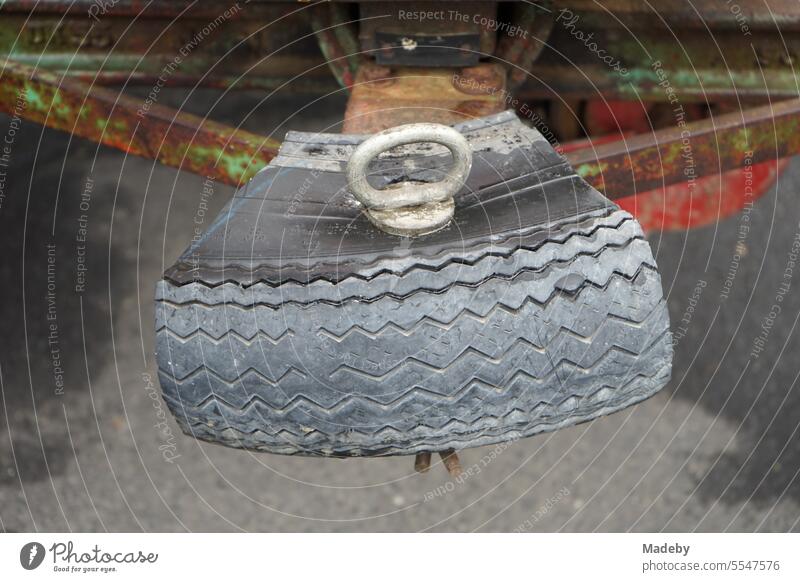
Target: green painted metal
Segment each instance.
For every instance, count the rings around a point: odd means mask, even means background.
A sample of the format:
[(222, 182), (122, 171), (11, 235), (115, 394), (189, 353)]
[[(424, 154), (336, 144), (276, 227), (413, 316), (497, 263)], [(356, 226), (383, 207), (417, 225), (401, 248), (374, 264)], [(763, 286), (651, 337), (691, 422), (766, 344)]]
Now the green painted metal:
[[(238, 186), (250, 178), (276, 154), (280, 144), (271, 139), (135, 99), (101, 88), (90, 89), (85, 84), (20, 64), (6, 63), (0, 82), (0, 110), (128, 152)], [(791, 100), (633, 137), (623, 142), (569, 153), (567, 157), (581, 176), (598, 188), (617, 198), (665, 185), (762, 161), (800, 153), (800, 100)]]
[[(0, 57), (99, 84), (152, 85), (160, 76), (164, 86), (190, 86), (201, 85), (205, 87), (272, 90), (285, 85), (287, 91), (319, 94), (336, 88), (308, 24), (308, 9), (288, 5), (229, 3), (192, 3), (193, 7), (176, 20), (174, 11), (163, 14), (164, 6), (147, 4), (129, 15), (130, 6), (115, 2), (109, 13), (95, 20), (87, 17), (86, 11), (72, 11), (64, 16), (50, 13), (58, 3), (41, 3), (30, 15), (24, 12), (20, 2), (13, 2), (12, 11), (0, 2)], [(125, 15), (114, 14), (112, 9), (126, 8)], [(176, 63), (165, 76), (165, 66)]]
[(691, 123), (685, 123), (647, 134), (638, 135), (610, 144), (569, 152), (566, 156), (577, 172), (594, 186), (613, 198), (619, 198), (680, 182), (691, 183), (700, 177), (800, 153), (800, 99), (793, 99), (764, 106), (730, 113)]
[(276, 154), (279, 145), (276, 141), (152, 103), (133, 98), (104, 88), (93, 88), (81, 82), (17, 63), (6, 62), (0, 78), (0, 111), (26, 119), (140, 156), (156, 160), (166, 165), (187, 170), (234, 185), (245, 183)]

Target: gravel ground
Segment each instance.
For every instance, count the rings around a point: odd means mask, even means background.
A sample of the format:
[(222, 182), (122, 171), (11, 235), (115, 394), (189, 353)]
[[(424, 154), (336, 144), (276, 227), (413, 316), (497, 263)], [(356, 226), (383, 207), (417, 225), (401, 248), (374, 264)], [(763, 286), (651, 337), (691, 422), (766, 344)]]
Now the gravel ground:
[[(800, 334), (795, 330), (800, 312), (800, 274), (786, 269), (800, 225), (800, 162), (794, 160), (775, 187), (755, 204), (746, 223), (740, 215), (694, 231), (649, 235), (663, 274), (674, 330), (680, 328), (672, 383), (659, 395), (623, 413), (507, 446), (463, 451), (462, 464), (478, 473), (454, 483), (439, 466), (424, 476), (413, 473), (411, 459), (321, 460), (260, 455), (197, 442), (180, 434), (157, 395), (153, 349), (153, 287), (165, 265), (171, 264), (190, 239), (196, 216), (208, 223), (233, 191), (219, 184), (204, 217), (200, 203), (202, 179), (28, 124), (15, 134), (0, 213), (6, 258), (2, 263), (5, 301), (0, 305), (2, 394), (0, 421), (0, 530), (13, 531), (397, 531), (505, 531), (519, 529), (531, 531), (783, 531), (800, 529), (800, 393), (795, 385), (800, 371)], [(257, 108), (244, 122), (249, 129), (281, 136), (287, 128), (333, 130), (342, 102), (320, 104), (283, 123), (299, 106), (295, 97)], [(245, 94), (215, 106), (213, 117), (237, 122), (256, 100)], [(214, 97), (200, 93), (187, 108), (205, 111)], [(758, 358), (750, 354), (758, 335), (767, 338)], [(1, 118), (0, 133), (6, 133), (10, 120)], [(776, 318), (769, 315), (775, 303), (782, 309)], [(53, 369), (59, 363), (62, 387)], [(81, 257), (87, 270), (78, 272)]]

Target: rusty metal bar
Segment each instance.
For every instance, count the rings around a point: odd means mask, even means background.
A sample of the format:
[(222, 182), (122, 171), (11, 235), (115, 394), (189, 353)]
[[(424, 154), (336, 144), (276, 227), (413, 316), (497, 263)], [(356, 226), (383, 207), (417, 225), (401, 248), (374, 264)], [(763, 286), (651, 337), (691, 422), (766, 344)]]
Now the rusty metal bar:
[(354, 82), (360, 59), (360, 51), (353, 25), (347, 23), (347, 16), (341, 6), (329, 4), (321, 4), (310, 7), (310, 18), (311, 26), (315, 33), (321, 51), (332, 73), (342, 87), (350, 89)]
[(249, 179), (276, 154), (279, 144), (274, 140), (152, 103), (135, 99), (111, 90), (95, 87), (21, 64), (7, 61), (0, 75), (0, 111), (77, 135), (132, 154), (156, 160), (166, 165), (190, 171), (237, 186)]
[[(141, 116), (142, 102), (106, 89), (90, 88), (87, 84), (14, 63), (7, 63), (0, 80), (0, 110), (110, 146), (235, 185), (247, 180), (276, 154), (279, 144), (274, 140), (154, 104)], [(800, 100), (794, 99), (661, 130), (602, 146), (567, 153), (567, 157), (578, 173), (611, 198), (616, 198), (754, 163), (800, 153)]]
[(675, 183), (692, 182), (695, 178), (800, 153), (800, 99), (794, 99), (659, 130), (649, 134), (638, 135), (605, 145), (571, 152), (565, 155), (580, 176), (611, 198), (615, 199)]
[[(388, 2), (359, 3), (358, 37), (348, 3), (312, 2), (286, 2), (215, 0), (100, 1), (96, 0), (8, 0), (0, 3), (0, 54), (12, 60), (104, 84), (119, 82), (149, 84), (161, 74), (164, 62), (172, 60), (198, 31), (212, 29), (165, 81), (172, 85), (268, 89), (281, 85), (299, 71), (307, 72), (292, 81), (291, 91), (328, 91), (331, 87), (326, 62), (344, 87), (352, 84), (361, 51), (368, 55), (376, 48), (374, 34), (392, 24), (398, 30), (450, 33), (460, 29), (460, 20), (426, 23), (397, 19), (400, 4)], [(527, 33), (523, 36), (499, 35), (495, 54), (495, 34), (481, 26), (480, 52), (517, 64), (509, 72), (509, 87), (515, 87), (525, 80), (524, 92), (533, 98), (585, 98), (595, 95), (632, 100), (668, 101), (673, 92), (685, 102), (794, 97), (797, 93), (796, 55), (800, 53), (800, 4), (795, 0), (764, 0), (757, 5), (742, 3), (740, 17), (724, 2), (701, 1), (688, 6), (685, 0), (664, 0), (654, 4), (627, 0), (567, 0), (555, 2), (513, 3), (505, 16)], [(493, 19), (497, 16), (495, 2), (461, 2), (459, 12)], [(626, 70), (604, 64), (575, 37), (576, 32), (595, 41)], [(659, 84), (668, 80), (672, 92), (667, 93)]]
[(459, 477), (463, 472), (458, 455), (454, 450), (450, 449), (445, 451), (441, 451), (439, 454), (448, 473), (452, 477)]
[(609, 13), (627, 26), (642, 28), (660, 24), (666, 21), (672, 26), (690, 27), (698, 29), (709, 27), (723, 27), (739, 30), (742, 22), (746, 22), (750, 28), (774, 28), (777, 21), (783, 30), (797, 30), (800, 25), (800, 4), (795, 0), (761, 0), (757, 2), (741, 2), (739, 15), (733, 11), (729, 3), (710, 0), (689, 3), (684, 0), (660, 0), (656, 2), (639, 2), (626, 0), (554, 0), (550, 8), (555, 12), (565, 9), (585, 14), (587, 19), (594, 14), (606, 17)]
[(420, 452), (415, 457), (415, 471), (419, 473), (425, 473), (429, 471), (431, 463), (431, 452)]
[[(309, 26), (309, 9), (313, 4), (301, 5), (208, 0), (201, 2), (88, 2), (79, 11), (77, 2), (56, 2), (0, 2), (0, 58), (66, 75), (97, 84), (158, 85), (272, 90), (285, 85), (285, 91), (321, 94), (337, 88)], [(64, 10), (63, 16), (55, 15), (58, 10)]]

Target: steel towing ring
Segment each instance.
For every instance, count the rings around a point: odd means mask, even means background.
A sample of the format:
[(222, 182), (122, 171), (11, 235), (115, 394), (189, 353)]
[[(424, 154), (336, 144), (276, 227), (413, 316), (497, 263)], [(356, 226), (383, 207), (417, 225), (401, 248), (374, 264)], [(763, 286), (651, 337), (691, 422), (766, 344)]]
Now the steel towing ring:
[[(391, 128), (375, 134), (360, 144), (352, 154), (347, 164), (346, 175), (349, 187), (354, 195), (365, 207), (365, 213), (375, 226), (388, 233), (403, 236), (417, 236), (431, 233), (444, 227), (452, 218), (454, 211), (453, 197), (463, 185), (470, 171), (472, 163), (472, 153), (468, 142), (460, 133), (449, 126), (431, 123), (414, 123)], [(449, 149), (454, 164), (443, 180), (433, 183), (407, 181), (379, 190), (371, 186), (367, 180), (367, 168), (370, 162), (381, 153), (395, 147), (416, 143), (438, 143)]]

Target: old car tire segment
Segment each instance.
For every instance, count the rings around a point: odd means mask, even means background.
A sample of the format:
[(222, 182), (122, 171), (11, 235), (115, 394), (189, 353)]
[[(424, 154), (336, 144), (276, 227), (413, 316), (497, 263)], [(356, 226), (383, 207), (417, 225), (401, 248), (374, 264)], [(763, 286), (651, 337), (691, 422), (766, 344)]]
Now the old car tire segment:
[[(657, 392), (670, 378), (672, 347), (667, 310), (654, 258), (636, 220), (590, 188), (528, 129), (506, 114), (460, 128), (475, 143), (489, 130), (506, 140), (512, 129), (527, 140), (521, 147), (487, 150), (488, 166), (499, 168), (505, 158), (521, 149), (536, 170), (527, 181), (510, 174), (473, 173), (468, 190), (456, 200), (455, 224), (413, 243), (376, 231), (347, 196), (343, 178), (331, 163), (347, 153), (316, 148), (306, 157), (278, 160), (232, 200), (200, 243), (191, 247), (158, 285), (156, 295), (157, 352), (163, 396), (184, 431), (198, 438), (232, 446), (284, 454), (339, 456), (403, 455), (486, 445), (558, 429), (620, 410)], [(286, 184), (298, 182), (291, 172), (308, 172), (311, 160), (329, 169), (316, 188), (322, 200), (302, 199), (289, 214)], [(274, 239), (240, 236), (244, 225), (255, 233), (268, 223)], [(333, 250), (312, 240), (320, 229), (319, 239), (339, 237)], [(513, 200), (518, 227), (501, 212)], [(422, 152), (419, 172), (436, 165)], [(290, 135), (287, 143), (308, 143), (310, 137)], [(496, 186), (511, 183), (518, 189), (508, 194)], [(551, 162), (555, 170), (542, 179), (541, 169)], [(351, 228), (330, 226), (337, 220)], [(567, 182), (568, 194), (557, 195)], [(247, 210), (257, 203), (260, 213)], [(296, 225), (306, 220), (305, 232)]]

